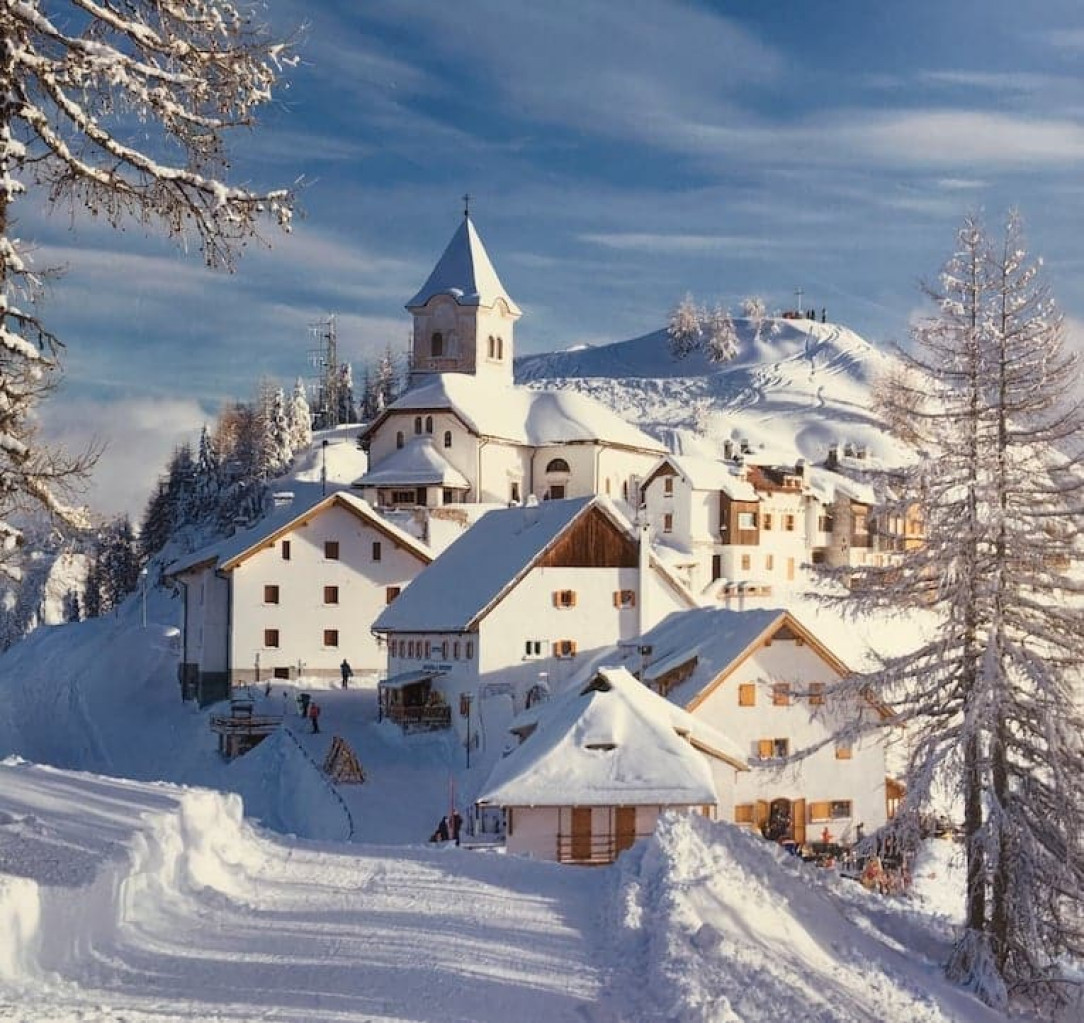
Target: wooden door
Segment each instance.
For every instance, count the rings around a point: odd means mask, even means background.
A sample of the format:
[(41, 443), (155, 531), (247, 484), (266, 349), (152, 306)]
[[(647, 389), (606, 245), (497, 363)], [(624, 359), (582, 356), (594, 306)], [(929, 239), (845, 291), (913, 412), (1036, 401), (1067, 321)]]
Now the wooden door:
[(592, 813), (590, 807), (573, 807), (571, 811), (571, 859), (576, 860), (588, 860), (591, 856), (591, 821)]
[(712, 556), (712, 573), (711, 577), (712, 581), (719, 580), (722, 576), (722, 560), (721, 555), (717, 554)]
[(636, 833), (636, 808), (632, 806), (620, 806), (615, 808), (615, 854), (629, 848), (634, 844)]
[(792, 837), (795, 842), (801, 844), (806, 841), (806, 803), (805, 799), (798, 799), (793, 802), (792, 813)]

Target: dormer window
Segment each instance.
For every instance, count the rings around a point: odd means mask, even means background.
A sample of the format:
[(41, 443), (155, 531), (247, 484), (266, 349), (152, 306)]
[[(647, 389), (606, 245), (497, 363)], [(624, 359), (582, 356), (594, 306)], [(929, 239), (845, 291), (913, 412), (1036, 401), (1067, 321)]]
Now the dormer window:
[(431, 337), (431, 356), (436, 358), (444, 356), (444, 338), (442, 332), (436, 330)]

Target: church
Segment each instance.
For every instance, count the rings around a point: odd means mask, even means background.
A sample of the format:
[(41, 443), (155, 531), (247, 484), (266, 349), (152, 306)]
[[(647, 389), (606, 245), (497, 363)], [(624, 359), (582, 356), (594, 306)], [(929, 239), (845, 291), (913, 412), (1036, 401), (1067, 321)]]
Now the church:
[(369, 470), (352, 484), (372, 506), (385, 509), (432, 508), (453, 504), (513, 504), (602, 494), (637, 507), (640, 483), (665, 451), (665, 447), (593, 399), (570, 391), (531, 390), (513, 384), (514, 327), (522, 312), (504, 288), (467, 210), (465, 216), (424, 285), (405, 306), (413, 318), (410, 388), (370, 423), (359, 439), (369, 458)]

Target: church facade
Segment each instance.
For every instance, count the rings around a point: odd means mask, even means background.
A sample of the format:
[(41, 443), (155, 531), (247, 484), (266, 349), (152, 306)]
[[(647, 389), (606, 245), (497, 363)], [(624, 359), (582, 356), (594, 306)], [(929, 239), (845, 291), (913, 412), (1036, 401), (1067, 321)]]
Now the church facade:
[(502, 285), (470, 217), (466, 215), (425, 284), (406, 305), (413, 318), (411, 382), (408, 391), (373, 420), (360, 437), (369, 457), (369, 470), (353, 484), (372, 505), (383, 508), (431, 508), (449, 504), (510, 504), (602, 494), (635, 506), (639, 500), (639, 483), (666, 449), (595, 400), (571, 391), (540, 391), (513, 385), (514, 327), (522, 313)]

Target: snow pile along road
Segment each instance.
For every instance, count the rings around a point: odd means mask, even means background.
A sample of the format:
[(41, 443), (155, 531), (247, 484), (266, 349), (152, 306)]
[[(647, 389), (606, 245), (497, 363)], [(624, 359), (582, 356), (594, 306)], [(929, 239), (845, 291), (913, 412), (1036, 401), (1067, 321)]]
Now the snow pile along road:
[(912, 926), (911, 912), (865, 892), (858, 884), (806, 864), (759, 839), (726, 825), (687, 815), (667, 815), (652, 836), (618, 860), (611, 954), (615, 972), (611, 986), (622, 1003), (621, 1019), (681, 1023), (777, 1023), (781, 1020), (800, 1020), (804, 1023), (941, 1023), (1003, 1019), (945, 981), (934, 958), (942, 949), (921, 947), (930, 937)]

